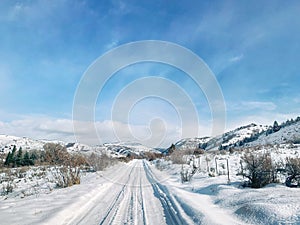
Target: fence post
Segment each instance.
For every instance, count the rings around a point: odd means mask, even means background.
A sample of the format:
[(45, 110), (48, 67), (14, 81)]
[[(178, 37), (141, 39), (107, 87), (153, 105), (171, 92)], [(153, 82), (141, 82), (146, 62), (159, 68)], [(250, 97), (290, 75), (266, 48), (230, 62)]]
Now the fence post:
[(227, 157), (227, 168), (228, 178), (228, 182), (230, 182), (230, 178), (229, 165), (229, 159)]
[(217, 161), (217, 157), (215, 157), (215, 163), (216, 171), (216, 175), (219, 175), (218, 170)]

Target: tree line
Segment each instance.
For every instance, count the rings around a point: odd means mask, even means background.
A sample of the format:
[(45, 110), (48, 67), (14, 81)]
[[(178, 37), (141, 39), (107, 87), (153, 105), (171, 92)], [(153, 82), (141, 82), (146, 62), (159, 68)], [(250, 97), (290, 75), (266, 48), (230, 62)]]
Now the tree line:
[(21, 146), (17, 152), (17, 149), (15, 145), (14, 144), (13, 150), (8, 153), (5, 160), (4, 165), (8, 167), (12, 167), (27, 166), (34, 165), (35, 159), (36, 159), (36, 155), (33, 153), (29, 154), (29, 153), (27, 150), (24, 154)]

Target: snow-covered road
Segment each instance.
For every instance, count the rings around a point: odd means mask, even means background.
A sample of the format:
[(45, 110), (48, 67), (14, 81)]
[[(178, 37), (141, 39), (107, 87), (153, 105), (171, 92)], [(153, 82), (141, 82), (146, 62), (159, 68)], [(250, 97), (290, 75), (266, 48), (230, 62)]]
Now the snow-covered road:
[[(89, 199), (85, 204), (90, 205), (87, 209), (82, 205), (80, 210), (76, 209), (74, 215), (61, 221), (61, 224), (149, 224), (168, 224), (172, 225), (193, 224), (219, 224), (220, 220), (228, 224), (243, 224), (225, 211), (219, 208), (207, 199), (209, 197), (197, 194), (191, 197), (188, 192), (182, 197), (183, 191), (171, 185), (166, 185), (160, 182), (164, 178), (158, 179), (146, 160), (134, 160), (117, 168), (108, 176), (102, 178), (107, 180), (94, 198)], [(191, 202), (196, 201), (196, 208), (195, 204), (189, 205)], [(51, 220), (46, 223), (58, 222)], [(61, 215), (68, 215), (62, 211)], [(54, 220), (58, 217), (53, 217)]]
[(95, 224), (139, 224), (143, 225), (148, 224), (179, 224), (218, 224), (223, 221), (223, 224), (243, 224), (236, 217), (213, 204), (205, 195), (188, 192), (171, 184), (171, 181), (161, 182), (164, 178), (160, 177), (159, 172), (145, 160), (133, 160), (132, 162), (119, 164), (87, 179), (81, 184), (69, 188), (56, 190), (51, 193), (38, 196), (30, 196), (24, 199), (9, 199), (2, 202), (1, 211), (0, 215), (2, 219), (1, 224), (82, 224), (86, 225)]
[(86, 197), (84, 196), (72, 205), (71, 204), (72, 211), (69, 207), (61, 211), (57, 214), (45, 221), (46, 224), (165, 224), (164, 210), (163, 209), (158, 198), (154, 194), (151, 184), (148, 179), (142, 160), (135, 160), (125, 164), (121, 165), (98, 179), (100, 185), (95, 185), (95, 189), (90, 190), (94, 194), (89, 193)]

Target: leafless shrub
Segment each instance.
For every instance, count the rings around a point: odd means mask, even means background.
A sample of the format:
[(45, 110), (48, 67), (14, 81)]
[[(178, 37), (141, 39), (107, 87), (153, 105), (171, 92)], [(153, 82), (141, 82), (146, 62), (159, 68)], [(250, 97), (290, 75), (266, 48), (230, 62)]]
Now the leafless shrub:
[(9, 181), (7, 182), (4, 184), (3, 184), (2, 189), (3, 191), (2, 190), (3, 195), (6, 195), (12, 192), (14, 187), (13, 185), (13, 181)]
[(80, 169), (77, 167), (73, 168), (65, 166), (59, 166), (61, 167), (56, 167), (52, 174), (57, 187), (62, 188), (69, 187), (78, 184), (80, 184)]
[(205, 154), (205, 150), (198, 148), (194, 150), (194, 154), (196, 155), (200, 155)]
[(171, 161), (175, 164), (183, 164), (187, 162), (185, 161), (183, 155), (184, 157), (185, 153), (183, 150), (176, 150), (172, 152), (169, 157)]
[(180, 172), (181, 177), (181, 181), (182, 183), (187, 182), (189, 182), (194, 175), (197, 171), (197, 168), (196, 167), (188, 168), (184, 168), (182, 164), (181, 173)]
[(286, 159), (285, 170), (288, 175), (285, 182), (286, 186), (291, 187), (300, 187), (300, 158), (295, 158), (287, 157)]
[(52, 165), (61, 165), (68, 161), (70, 157), (70, 155), (65, 147), (59, 144), (53, 143), (48, 143), (43, 146), (43, 147), (45, 151), (44, 159), (45, 161), (46, 162)]
[(90, 165), (95, 171), (99, 171), (103, 170), (107, 167), (113, 165), (116, 161), (116, 160), (110, 157), (105, 154), (101, 154), (92, 153), (87, 159), (88, 165)]
[(6, 154), (0, 153), (0, 168), (3, 168), (4, 167), (4, 163), (6, 158)]
[(162, 157), (162, 154), (158, 153), (150, 152), (145, 152), (144, 154), (144, 158), (150, 161), (152, 161), (156, 159), (158, 159)]
[(45, 154), (44, 156), (45, 162), (51, 165), (56, 165), (55, 170), (52, 174), (57, 187), (65, 188), (76, 184), (80, 184), (80, 167), (88, 164), (87, 158), (80, 154), (72, 154), (68, 153), (65, 147), (59, 144), (53, 143), (48, 143), (44, 145)]
[[(169, 159), (175, 164), (183, 164), (188, 163), (189, 160), (188, 159), (190, 155), (194, 155), (195, 149), (191, 149), (187, 148), (187, 149), (178, 150), (174, 150), (169, 156)], [(200, 152), (202, 151), (200, 150), (199, 150)]]
[(159, 170), (161, 171), (167, 168), (168, 166), (168, 165), (164, 160), (158, 159), (156, 160), (155, 161), (155, 167)]
[(243, 166), (243, 173), (242, 175), (249, 179), (250, 186), (253, 188), (260, 188), (268, 184), (276, 181), (276, 176), (275, 167), (272, 163), (271, 155), (269, 153), (257, 154), (253, 153), (255, 152), (251, 152), (246, 154), (242, 157), (242, 160), (245, 166)]
[(286, 163), (285, 167), (288, 174), (288, 175), (292, 175), (297, 176), (295, 175), (300, 175), (300, 158), (295, 158), (287, 157), (286, 159)]
[(4, 178), (1, 179), (2, 187), (2, 195), (7, 195), (13, 191), (15, 185), (14, 184), (14, 177), (10, 171), (9, 171)]

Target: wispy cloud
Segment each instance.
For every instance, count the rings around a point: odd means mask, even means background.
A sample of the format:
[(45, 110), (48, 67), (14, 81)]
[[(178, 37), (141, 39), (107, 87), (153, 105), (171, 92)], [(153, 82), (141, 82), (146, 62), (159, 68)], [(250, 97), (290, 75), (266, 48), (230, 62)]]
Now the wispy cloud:
[(256, 110), (259, 111), (272, 111), (276, 109), (278, 107), (272, 102), (254, 101), (241, 101), (243, 102), (228, 104), (228, 108), (229, 110), (242, 111)]
[(118, 46), (119, 45), (119, 41), (118, 40), (114, 40), (109, 43), (105, 45), (104, 49), (107, 50), (111, 50), (113, 48)]
[(229, 59), (229, 62), (236, 62), (242, 60), (244, 56), (245, 55), (242, 54), (235, 56)]

